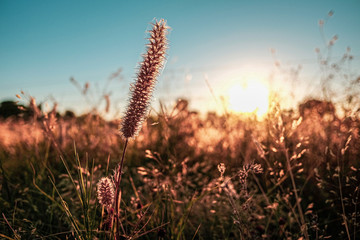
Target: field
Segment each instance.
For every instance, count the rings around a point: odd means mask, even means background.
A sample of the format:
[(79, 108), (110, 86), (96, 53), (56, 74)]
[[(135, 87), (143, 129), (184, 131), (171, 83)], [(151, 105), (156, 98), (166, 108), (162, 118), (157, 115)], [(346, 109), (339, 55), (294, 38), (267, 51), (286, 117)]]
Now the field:
[[(350, 76), (344, 89), (335, 92), (330, 83), (334, 72), (342, 76), (341, 70), (353, 59), (349, 48), (341, 61), (330, 63), (330, 51), (338, 36), (331, 38), (323, 53), (317, 49), (319, 63), (323, 74), (320, 78), (322, 88), (316, 96), (311, 96), (292, 108), (284, 108), (282, 100), (254, 83), (251, 92), (235, 86), (229, 100), (238, 100), (228, 105), (222, 100), (217, 112), (197, 112), (190, 108), (191, 99), (180, 99), (168, 107), (161, 103), (159, 108), (151, 107), (152, 92), (163, 68), (168, 46), (166, 20), (155, 20), (148, 32), (148, 43), (134, 83), (131, 87), (127, 110), (121, 118), (110, 120), (105, 118), (97, 107), (79, 116), (70, 111), (59, 114), (56, 103), (51, 108), (45, 104), (37, 104), (35, 98), (23, 92), (17, 96), (20, 102), (4, 101), (0, 106), (0, 239), (7, 239), (205, 239), (360, 239), (360, 143), (359, 134), (360, 122), (359, 77)], [(256, 110), (234, 111), (228, 106), (243, 104), (245, 108), (253, 103), (250, 97), (256, 94), (265, 101), (262, 116), (257, 115)], [(85, 84), (84, 89), (79, 88), (86, 98), (89, 85)], [(105, 103), (110, 104), (109, 95), (104, 95)], [(216, 97), (210, 84), (206, 82), (211, 93)]]
[[(307, 231), (309, 239), (357, 239), (359, 235), (359, 213), (360, 147), (358, 134), (360, 120), (358, 115), (338, 117), (334, 112), (324, 110), (325, 102), (303, 105), (302, 116), (297, 111), (281, 110), (279, 105), (274, 105), (263, 120), (257, 120), (255, 116), (240, 116), (233, 114), (220, 116), (209, 113), (205, 118), (187, 108), (187, 101), (181, 100), (171, 109), (147, 118), (138, 137), (129, 142), (124, 164), (123, 177), (121, 184), (122, 199), (121, 206), (121, 234), (124, 238), (165, 239), (303, 239)], [(8, 239), (36, 239), (94, 238), (105, 239), (110, 237), (105, 225), (107, 214), (96, 199), (96, 183), (103, 177), (111, 175), (115, 167), (120, 161), (124, 144), (118, 129), (119, 122), (109, 122), (92, 112), (80, 117), (70, 116), (55, 116), (55, 110), (44, 116), (33, 103), (33, 111), (29, 111), (27, 118), (10, 118), (1, 121), (1, 232), (1, 237)]]

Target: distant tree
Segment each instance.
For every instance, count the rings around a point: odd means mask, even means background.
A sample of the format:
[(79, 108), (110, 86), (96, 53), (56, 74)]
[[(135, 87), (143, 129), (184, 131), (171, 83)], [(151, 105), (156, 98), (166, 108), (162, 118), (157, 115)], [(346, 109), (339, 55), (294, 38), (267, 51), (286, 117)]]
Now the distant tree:
[(72, 119), (76, 117), (75, 113), (74, 112), (70, 110), (66, 110), (66, 112), (64, 114), (64, 118), (67, 119)]
[(333, 103), (329, 101), (323, 101), (315, 99), (311, 99), (299, 105), (299, 111), (301, 116), (305, 118), (310, 117), (308, 116), (313, 116), (314, 114), (319, 116), (322, 117), (326, 114), (328, 114), (332, 116), (335, 116), (335, 111), (336, 111), (335, 107)]
[(5, 119), (9, 117), (19, 117), (19, 114), (23, 112), (19, 109), (19, 107), (16, 102), (12, 101), (2, 101), (0, 105), (0, 118), (5, 118)]

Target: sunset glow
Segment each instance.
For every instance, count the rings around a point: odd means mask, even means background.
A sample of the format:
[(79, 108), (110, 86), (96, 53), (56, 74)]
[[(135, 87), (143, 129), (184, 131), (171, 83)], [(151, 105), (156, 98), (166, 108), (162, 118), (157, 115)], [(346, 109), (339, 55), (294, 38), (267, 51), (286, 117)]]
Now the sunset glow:
[(255, 113), (259, 116), (263, 115), (267, 112), (269, 103), (269, 91), (266, 85), (258, 80), (253, 79), (241, 84), (236, 84), (229, 88), (228, 93), (228, 106), (231, 111), (238, 113)]
[(217, 239), (221, 238), (246, 240), (259, 239), (360, 239), (360, 30), (360, 0), (294, 1), (203, 1), (114, 1), (56, 0), (50, 1), (0, 0), (0, 239)]

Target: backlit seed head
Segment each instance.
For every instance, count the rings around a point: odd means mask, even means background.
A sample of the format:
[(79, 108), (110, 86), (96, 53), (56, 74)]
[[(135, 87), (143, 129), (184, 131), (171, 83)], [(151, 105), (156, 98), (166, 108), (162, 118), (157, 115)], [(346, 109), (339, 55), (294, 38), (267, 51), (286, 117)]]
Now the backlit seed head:
[(112, 180), (111, 180), (107, 177), (103, 177), (105, 178), (101, 178), (99, 182), (97, 184), (97, 196), (100, 204), (105, 207), (110, 209), (114, 201), (114, 186)]
[(238, 173), (239, 179), (239, 181), (241, 184), (245, 184), (248, 176), (248, 173), (246, 171), (242, 170), (241, 169)]
[(226, 167), (224, 163), (220, 163), (217, 167), (218, 167), (218, 171), (222, 174), (220, 175), (223, 175), (226, 169)]
[(168, 27), (163, 19), (159, 21), (157, 21), (153, 24), (153, 28), (149, 32), (150, 35), (146, 53), (143, 56), (143, 60), (140, 64), (136, 82), (132, 86), (130, 90), (131, 91), (131, 95), (125, 116), (122, 122), (120, 131), (125, 139), (133, 138), (137, 135), (141, 128), (142, 123), (144, 120), (147, 113), (154, 86), (155, 86), (156, 80), (163, 66), (168, 43), (166, 36), (168, 32)]
[(251, 164), (250, 167), (250, 171), (251, 171), (256, 174), (262, 173), (263, 171), (262, 166), (259, 164)]

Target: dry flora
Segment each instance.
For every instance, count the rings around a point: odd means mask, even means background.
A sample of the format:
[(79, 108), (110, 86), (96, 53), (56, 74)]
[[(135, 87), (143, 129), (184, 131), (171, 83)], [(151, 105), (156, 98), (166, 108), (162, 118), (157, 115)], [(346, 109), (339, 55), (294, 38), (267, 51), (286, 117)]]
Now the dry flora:
[[(108, 178), (102, 178), (98, 184), (101, 190), (98, 194), (100, 203), (108, 208), (114, 203), (113, 211), (109, 211), (111, 220), (114, 224), (113, 231), (116, 240), (121, 238), (121, 231), (125, 234), (124, 229), (120, 230), (122, 225), (120, 215), (121, 190), (120, 185), (123, 173), (123, 166), (128, 140), (137, 136), (145, 119), (150, 102), (151, 96), (158, 76), (164, 64), (167, 47), (167, 39), (168, 27), (165, 20), (162, 19), (154, 23), (152, 28), (149, 32), (150, 36), (148, 39), (149, 41), (146, 52), (143, 56), (143, 60), (140, 64), (135, 84), (131, 88), (131, 97), (124, 118), (122, 122), (120, 131), (125, 139), (125, 144), (121, 160), (117, 167), (115, 168), (113, 177), (114, 181), (115, 189), (110, 185)], [(107, 104), (106, 110), (109, 104), (108, 98), (105, 97)], [(84, 91), (87, 91), (88, 87), (86, 84)], [(134, 230), (134, 234), (139, 232)]]
[[(101, 93), (101, 111), (96, 99), (92, 99), (93, 85), (71, 81), (89, 101), (90, 113), (78, 116), (71, 112), (58, 113), (56, 104), (48, 106), (23, 93), (16, 96), (20, 104), (17, 115), (0, 121), (0, 202), (2, 214), (0, 229), (0, 237), (6, 239), (40, 239), (47, 238), (68, 239), (309, 239), (358, 239), (360, 223), (360, 155), (359, 132), (360, 122), (358, 89), (360, 78), (356, 75), (349, 86), (346, 102), (335, 103), (331, 98), (307, 99), (295, 109), (285, 110), (275, 102), (261, 121), (255, 117), (230, 114), (225, 109), (224, 114), (209, 113), (205, 116), (191, 111), (189, 102), (183, 99), (175, 102), (173, 108), (168, 109), (162, 104), (159, 113), (151, 114), (143, 123), (156, 79), (144, 77), (147, 72), (157, 76), (165, 58), (157, 56), (155, 62), (150, 55), (156, 50), (167, 48), (160, 40), (162, 34), (153, 31), (167, 30), (164, 20), (155, 23), (150, 33), (149, 45), (139, 70), (138, 78), (130, 90), (136, 97), (129, 99), (129, 110), (124, 114), (135, 115), (123, 120), (105, 121), (99, 113), (111, 112), (110, 93), (106, 91)], [(319, 63), (324, 70), (324, 81), (330, 78), (352, 57), (349, 48), (341, 61), (334, 61), (325, 54), (334, 46), (327, 43), (332, 40), (336, 45), (337, 38), (324, 40), (325, 53), (323, 48), (316, 49), (319, 59)], [(326, 26), (329, 15), (321, 23), (321, 27)], [(119, 78), (120, 70), (109, 77)], [(136, 137), (126, 149), (128, 139)], [(126, 166), (122, 166), (126, 150)], [(150, 62), (160, 64), (151, 68)], [(280, 69), (284, 64), (277, 64)]]
[(223, 181), (224, 177), (224, 172), (225, 174), (226, 167), (224, 163), (221, 163), (217, 166), (219, 171), (221, 175), (220, 174), (220, 179), (218, 180)]
[(137, 135), (141, 128), (141, 125), (146, 115), (153, 90), (158, 76), (164, 64), (167, 47), (167, 36), (168, 28), (164, 20), (154, 22), (153, 29), (149, 31), (150, 35), (149, 42), (146, 53), (143, 56), (143, 61), (140, 65), (135, 84), (131, 88), (132, 95), (131, 95), (125, 116), (121, 125), (121, 130), (122, 134), (125, 139), (133, 138)]
[(103, 177), (97, 184), (97, 195), (99, 202), (102, 206), (106, 207), (106, 209), (110, 209), (112, 206), (114, 202), (114, 186), (112, 180), (111, 180), (107, 177)]

